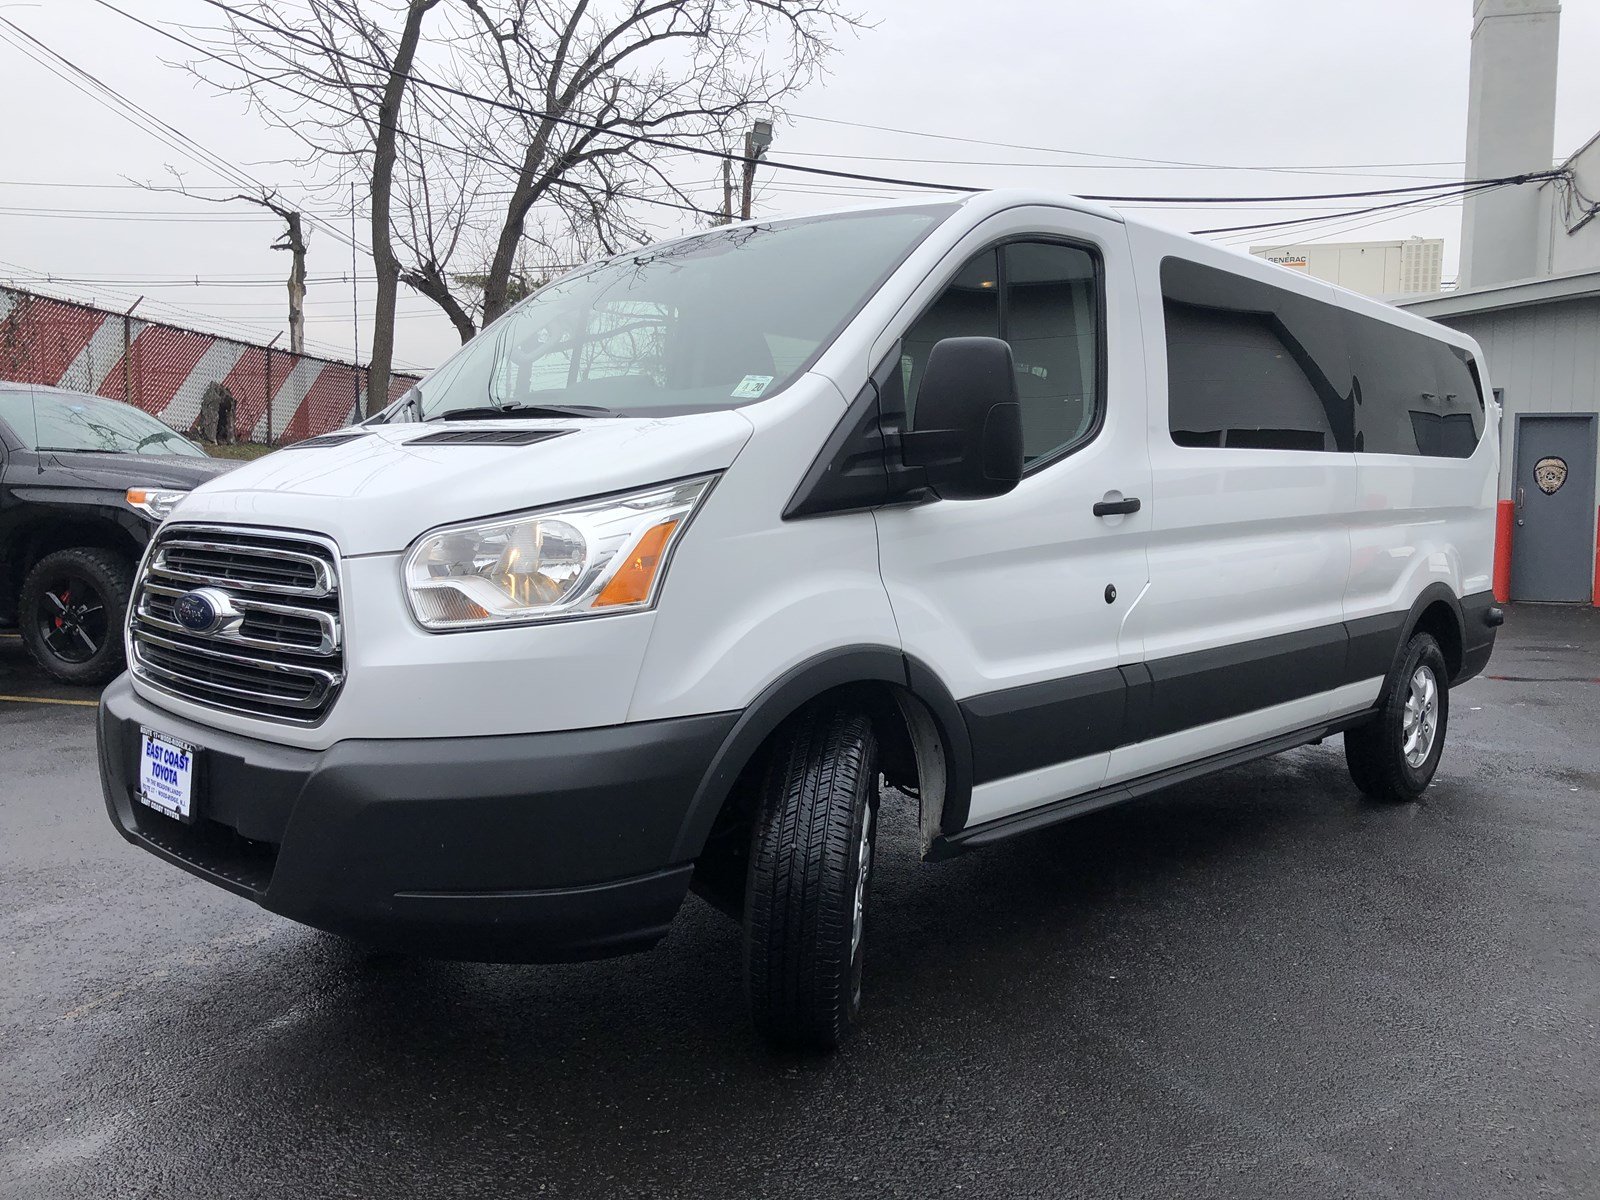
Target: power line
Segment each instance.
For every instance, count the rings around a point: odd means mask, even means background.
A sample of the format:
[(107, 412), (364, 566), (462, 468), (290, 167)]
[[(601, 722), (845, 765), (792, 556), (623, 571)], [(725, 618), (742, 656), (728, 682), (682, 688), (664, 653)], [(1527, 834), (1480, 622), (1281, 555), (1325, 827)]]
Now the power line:
[[(225, 179), (234, 180), (237, 186), (267, 190), (263, 184), (241, 168), (221, 157), (67, 58), (7, 18), (0, 16), (0, 21), (11, 33), (0, 30), (0, 37), (56, 76), (167, 146)], [(312, 215), (312, 220), (329, 231), (341, 242), (345, 240), (337, 227)], [(71, 76), (63, 74), (62, 67), (71, 72)], [(52, 62), (40, 57), (40, 53), (47, 55)], [(370, 254), (370, 248), (361, 247), (363, 252)], [(16, 41), (17, 36), (25, 40), (26, 44)]]
[[(1180, 201), (1196, 204), (1224, 204), (1270, 200), (1305, 200), (1357, 198), (1439, 190), (1461, 184), (1519, 184), (1560, 175), (1559, 171), (1551, 170), (1506, 177), (1347, 192), (1268, 197), (1204, 197), (1081, 195), (1082, 199), (1101, 202)], [(412, 72), (399, 72), (398, 76), (419, 86), (509, 112), (558, 125), (599, 133), (616, 132), (601, 125), (566, 117), (482, 95), (420, 77)], [(785, 162), (763, 155), (758, 162), (774, 169), (821, 176), (915, 188), (968, 193), (986, 190), (978, 187), (849, 172)], [(359, 57), (242, 10), (220, 0), (200, 0), (207, 5), (324, 54), (360, 63)], [(686, 146), (672, 140), (630, 133), (628, 141), (744, 164), (746, 156), (707, 147)], [(120, 13), (106, 0), (95, 1)], [(1025, 150), (1043, 148), (1016, 146)]]
[[(1240, 171), (1250, 173), (1265, 172), (1304, 175), (1364, 178), (1435, 179), (1455, 181), (1458, 177), (1408, 173), (1391, 175), (1357, 169), (1362, 165), (1314, 167), (1258, 166), (1166, 162), (1162, 160), (1126, 159), (1122, 161), (1057, 163), (1034, 161), (953, 159), (816, 151), (808, 152), (785, 150), (790, 157), (920, 163), (924, 164), (1065, 170), (1170, 171)], [(1123, 157), (1101, 155), (1095, 152), (1032, 148), (1041, 152), (1114, 158)], [(1364, 164), (1375, 167), (1397, 167), (1409, 165), (1448, 166), (1454, 163), (1396, 164)], [(918, 134), (929, 138), (943, 136), (935, 134)], [(870, 129), (881, 127), (858, 125)]]
[[(1359, 198), (1427, 192), (1437, 194), (1463, 185), (1520, 184), (1558, 175), (1557, 170), (1499, 178), (1357, 191), (1265, 197), (1214, 196), (1198, 197), (1163, 196), (1083, 195), (1083, 199), (1111, 203), (1178, 203), (1198, 205)], [(598, 133), (616, 132), (601, 125), (560, 116), (429, 80), (408, 71), (399, 76), (421, 87), (553, 124)], [(805, 166), (763, 156), (761, 161), (775, 170), (893, 186), (970, 193), (982, 188)], [(360, 58), (218, 0), (201, 0), (212, 7), (325, 55), (358, 62)], [(96, 0), (101, 6), (242, 73), (341, 111), (323, 99), (286, 86), (279, 80), (253, 72), (129, 14), (107, 0)], [(708, 147), (688, 146), (667, 139), (643, 135), (628, 135), (631, 142), (731, 162), (744, 163), (745, 156)], [(618, 197), (660, 203), (706, 215), (709, 210), (639, 197)], [(1006, 143), (992, 143), (1013, 148), (1066, 153), (1083, 153)], [(1215, 166), (1171, 160), (1170, 166)], [(458, 147), (445, 147), (456, 152), (469, 153)], [(916, 135), (918, 131), (893, 131)]]
[[(126, 181), (121, 182), (0, 180), (0, 186), (25, 187), (135, 190), (148, 193), (150, 189), (145, 185)], [(187, 189), (191, 191), (228, 191), (237, 190), (238, 184), (188, 184)], [(279, 193), (297, 188), (312, 190), (326, 185), (306, 185), (302, 183), (269, 186), (272, 192)]]
[[(259, 82), (267, 83), (349, 118), (358, 120), (359, 114), (339, 107), (326, 99), (293, 87), (274, 76), (263, 75), (129, 13), (106, 0), (94, 0), (101, 6), (189, 50)], [(441, 148), (475, 160), (493, 164), (516, 173), (521, 169), (517, 164), (437, 141), (414, 132), (406, 135), (411, 140)], [(644, 204), (689, 212), (701, 216), (719, 216), (715, 211), (652, 197), (621, 194), (616, 198)], [(405, 73), (402, 78), (424, 84), (429, 82)], [(348, 59), (356, 57), (329, 47), (331, 52)], [(369, 255), (371, 250), (363, 248)]]
[[(1402, 208), (1425, 203), (1437, 199), (1453, 199), (1505, 186), (1509, 182), (1487, 181), (1442, 195), (1434, 194), (1416, 197), (1390, 204), (1373, 206), (1344, 216), (1355, 216)], [(1208, 235), (1263, 230), (1300, 225), (1337, 218), (1312, 216), (1303, 218), (1206, 229), (1191, 231), (1197, 235)]]
[[(950, 134), (908, 129), (802, 114), (794, 114), (802, 120), (916, 137), (978, 145), (991, 148), (1023, 150), (1032, 152), (1100, 158), (1151, 166), (1214, 170), (1234, 170), (1291, 173), (1319, 173), (1338, 169), (1336, 165), (1314, 168), (1304, 168), (1289, 166), (1253, 166), (1164, 159), (1142, 156), (1119, 155), (968, 137)], [(1461, 160), (1435, 162), (1348, 164), (1350, 169), (1361, 167), (1450, 166), (1460, 165)]]
[[(212, 326), (212, 336), (228, 339), (253, 341), (262, 338), (260, 326), (277, 327), (281, 322), (272, 321), (248, 322), (244, 319), (233, 320), (157, 300), (149, 300), (148, 304), (165, 312), (151, 312), (151, 317), (162, 318), (181, 325)], [(42, 279), (18, 279), (14, 276), (14, 285), (26, 291), (35, 291), (39, 285), (56, 286), (50, 281)], [(316, 343), (314, 347), (324, 356), (337, 357), (342, 352), (324, 343)], [(119, 297), (121, 305), (126, 306), (133, 298), (131, 293), (105, 289), (105, 295)], [(73, 299), (68, 297), (47, 297), (91, 307), (99, 307), (90, 300)], [(0, 264), (25, 272), (30, 270), (9, 262)]]
[[(200, 222), (240, 222), (277, 221), (275, 217), (266, 215), (233, 217), (188, 211), (112, 208), (20, 206), (0, 206), (0, 214), (51, 216), (156, 218)], [(845, 185), (817, 184), (809, 187), (798, 181), (769, 180), (762, 185), (763, 191), (787, 195), (812, 195), (828, 197), (894, 198), (898, 193), (881, 189)], [(41, 181), (13, 181), (0, 181), (0, 187), (9, 186), (130, 188), (145, 191), (139, 184), (86, 183), (58, 184)], [(1129, 205), (1137, 211), (1164, 209), (1188, 209), (1196, 206), (1187, 203), (1135, 202)], [(347, 209), (316, 209), (303, 207), (298, 210), (307, 214), (346, 215)], [(1273, 211), (1268, 205), (1287, 205), (1301, 202), (1299, 198), (1262, 201), (1261, 211)], [(685, 187), (720, 185), (720, 179), (691, 180), (681, 185)], [(511, 193), (483, 192), (477, 198), (491, 200)], [(1365, 211), (1365, 206), (1345, 206), (1341, 211)], [(1339, 206), (1321, 206), (1333, 210)], [(1243, 210), (1250, 206), (1238, 205)]]
[[(553, 124), (600, 133), (616, 132), (595, 124), (557, 116), (434, 82), (410, 72), (395, 72), (399, 77), (411, 83), (460, 98), (475, 101), (497, 109), (548, 121)], [(270, 83), (348, 116), (355, 116), (320, 98), (286, 85), (281, 80), (254, 72), (141, 19), (105, 0), (94, 1), (119, 15), (247, 76)], [(336, 47), (324, 45), (294, 31), (214, 0), (200, 0), (238, 18), (260, 26), (288, 40), (309, 46), (318, 52), (358, 63), (364, 62), (360, 58)], [(984, 189), (959, 185), (943, 185), (919, 181), (867, 176), (787, 163), (786, 169), (809, 174), (857, 179), (944, 191), (975, 192)], [(631, 142), (743, 163), (745, 156), (706, 147), (696, 147), (644, 134), (629, 134), (626, 138)], [(701, 215), (719, 215), (710, 211), (669, 203), (668, 207), (683, 208)], [(625, 197), (649, 202), (646, 197)], [(460, 146), (447, 148), (460, 151)]]
[(274, 221), (278, 218), (268, 216), (230, 216), (168, 212), (149, 212), (101, 210), (24, 208), (0, 206), (0, 214), (27, 219), (80, 219), (84, 220), (198, 224), (259, 224), (263, 221)]
[[(1341, 234), (1346, 234), (1391, 220), (1400, 215), (1432, 211), (1441, 207), (1461, 203), (1460, 198), (1427, 202), (1417, 202), (1416, 207), (1406, 214), (1385, 212), (1366, 220), (1350, 221), (1350, 213), (1340, 217), (1325, 218), (1339, 223), (1330, 227), (1312, 231), (1310, 236), (1295, 235), (1295, 244), (1308, 244)], [(1257, 240), (1254, 234), (1224, 239), (1224, 245), (1243, 245)]]
[[(265, 278), (258, 280), (216, 279), (198, 275), (157, 279), (83, 277), (52, 273), (39, 273), (41, 277), (53, 283), (80, 286), (132, 287), (140, 289), (170, 287), (206, 287), (252, 289), (267, 287), (277, 288), (287, 286), (284, 278)], [(308, 278), (308, 286), (322, 285), (327, 286), (348, 284), (351, 278), (347, 274), (322, 277)], [(369, 283), (375, 281), (369, 276), (363, 276), (357, 281)]]

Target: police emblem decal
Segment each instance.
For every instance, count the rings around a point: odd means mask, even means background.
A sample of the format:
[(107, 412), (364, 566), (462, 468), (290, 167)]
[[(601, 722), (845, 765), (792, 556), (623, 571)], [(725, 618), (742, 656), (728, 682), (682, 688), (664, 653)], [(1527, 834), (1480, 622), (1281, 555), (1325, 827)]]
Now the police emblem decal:
[(1559, 457), (1551, 456), (1540, 459), (1534, 466), (1534, 479), (1540, 490), (1547, 495), (1552, 495), (1559, 490), (1566, 480), (1568, 472), (1567, 463)]

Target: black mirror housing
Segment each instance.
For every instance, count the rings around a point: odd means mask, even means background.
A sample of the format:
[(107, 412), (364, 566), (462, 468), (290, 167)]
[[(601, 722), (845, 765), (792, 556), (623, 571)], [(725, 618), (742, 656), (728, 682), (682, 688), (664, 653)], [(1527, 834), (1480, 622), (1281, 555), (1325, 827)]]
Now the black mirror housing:
[(932, 347), (918, 392), (913, 429), (902, 437), (902, 457), (907, 467), (921, 467), (926, 475), (926, 485), (942, 499), (969, 500), (1004, 495), (1015, 488), (1023, 473), (1021, 410), (1012, 355), (1005, 340), (983, 337), (956, 337), (941, 340)]

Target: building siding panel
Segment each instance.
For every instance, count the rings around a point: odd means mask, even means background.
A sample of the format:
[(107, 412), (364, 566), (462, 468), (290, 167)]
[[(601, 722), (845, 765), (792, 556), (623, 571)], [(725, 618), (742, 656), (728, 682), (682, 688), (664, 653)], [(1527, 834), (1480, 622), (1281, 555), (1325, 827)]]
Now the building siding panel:
[[(1483, 349), (1492, 386), (1503, 390), (1506, 405), (1502, 428), (1500, 499), (1512, 499), (1516, 449), (1514, 442), (1518, 413), (1600, 413), (1600, 299), (1584, 298), (1479, 313), (1448, 316), (1441, 322), (1473, 337)], [(1590, 509), (1600, 508), (1600, 489), (1598, 485)]]

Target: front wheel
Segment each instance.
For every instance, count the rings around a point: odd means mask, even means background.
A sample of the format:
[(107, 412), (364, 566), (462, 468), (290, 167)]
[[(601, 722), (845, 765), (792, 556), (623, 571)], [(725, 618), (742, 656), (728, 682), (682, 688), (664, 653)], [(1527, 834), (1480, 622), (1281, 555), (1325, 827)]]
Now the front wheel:
[(760, 1031), (773, 1042), (815, 1049), (833, 1049), (844, 1039), (858, 1017), (878, 804), (878, 747), (870, 721), (862, 712), (846, 707), (815, 706), (798, 714), (778, 736), (764, 775), (746, 888), (744, 935), (746, 988), (753, 1020)]
[(1375, 719), (1344, 734), (1348, 769), (1358, 788), (1371, 799), (1403, 803), (1418, 798), (1432, 780), (1443, 752), (1449, 711), (1448, 670), (1440, 648), (1431, 634), (1417, 633), (1408, 644), (1399, 670), (1387, 681)]
[(19, 625), (24, 646), (41, 668), (55, 678), (69, 684), (102, 684), (114, 677), (123, 667), (122, 625), (131, 589), (133, 566), (127, 557), (112, 550), (80, 547), (56, 551), (40, 559), (25, 576), (20, 596)]

